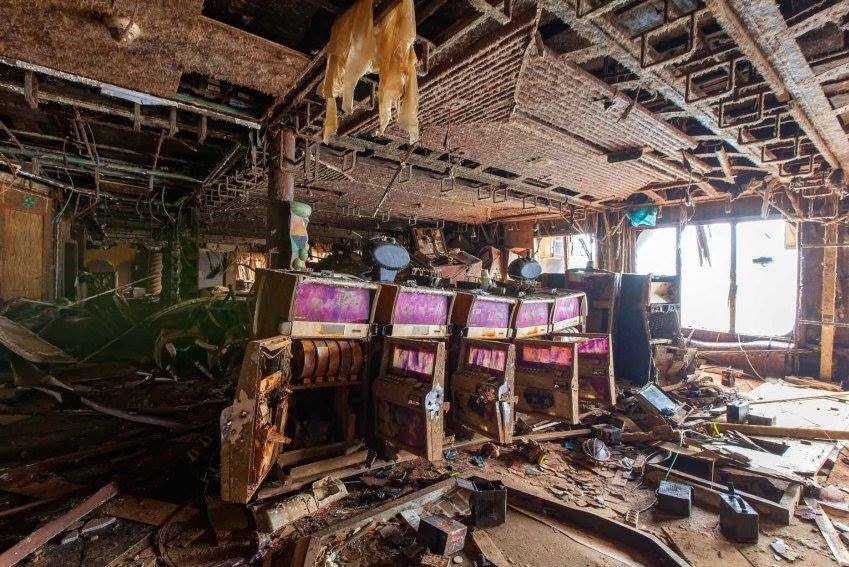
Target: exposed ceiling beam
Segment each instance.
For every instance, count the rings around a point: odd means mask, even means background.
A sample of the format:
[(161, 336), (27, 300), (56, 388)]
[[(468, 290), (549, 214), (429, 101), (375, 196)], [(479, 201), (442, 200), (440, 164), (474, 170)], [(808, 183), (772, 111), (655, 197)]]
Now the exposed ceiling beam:
[(788, 31), (787, 24), (775, 0), (707, 0), (707, 5), (715, 15), (718, 21), (780, 98), (785, 93), (793, 97), (789, 109), (791, 115), (814, 143), (820, 153), (832, 168), (841, 168), (849, 172), (849, 142), (830, 104), (795, 38)]
[[(545, 4), (547, 9), (559, 17), (579, 35), (593, 43), (604, 46), (608, 54), (630, 71), (644, 80), (672, 103), (688, 112), (690, 117), (715, 134), (717, 138), (726, 142), (757, 164), (762, 164), (760, 152), (757, 148), (739, 143), (735, 127), (720, 127), (713, 107), (708, 102), (702, 101), (688, 102), (685, 95), (686, 91), (685, 78), (676, 75), (674, 71), (664, 65), (658, 65), (644, 70), (640, 63), (640, 42), (630, 38), (609, 20), (610, 14), (596, 17), (591, 15), (581, 18), (576, 17), (575, 8), (575, 0), (564, 1), (556, 0), (547, 0)], [(778, 175), (778, 166), (763, 163), (764, 170)]]

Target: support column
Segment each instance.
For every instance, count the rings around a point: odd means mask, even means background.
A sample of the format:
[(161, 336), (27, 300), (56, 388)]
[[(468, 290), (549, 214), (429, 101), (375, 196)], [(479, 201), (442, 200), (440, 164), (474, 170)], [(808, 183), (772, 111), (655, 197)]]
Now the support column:
[(830, 381), (833, 377), (833, 363), (835, 332), (836, 299), (837, 277), (838, 237), (838, 224), (830, 224), (825, 227), (824, 236), (821, 308), (820, 363), (819, 378)]
[(266, 240), (269, 259), (269, 267), (275, 269), (290, 269), (294, 258), (290, 236), (291, 216), (291, 204), (294, 199), (295, 133), (291, 128), (282, 128), (271, 133), (271, 142), (269, 154), (269, 163), (267, 205), (268, 234)]

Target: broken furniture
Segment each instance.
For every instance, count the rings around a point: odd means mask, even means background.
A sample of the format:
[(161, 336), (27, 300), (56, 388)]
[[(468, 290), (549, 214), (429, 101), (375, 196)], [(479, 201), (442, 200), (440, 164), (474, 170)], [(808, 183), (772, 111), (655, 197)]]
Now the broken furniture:
[[(652, 564), (665, 567), (685, 567), (688, 563), (656, 537), (645, 531), (641, 531), (593, 512), (588, 509), (575, 507), (548, 497), (543, 497), (523, 491), (514, 480), (489, 478), (477, 471), (482, 480), (504, 482), (507, 494), (507, 524), (519, 517), (532, 518), (540, 530), (556, 530), (559, 524), (593, 533), (617, 546), (651, 559)], [(464, 493), (462, 478), (449, 478), (430, 486), (386, 503), (323, 529), (297, 542), (288, 561), (295, 567), (308, 567), (324, 565), (327, 558), (348, 541), (368, 532), (370, 526), (388, 521), (397, 516), (411, 517), (421, 522), (425, 519), (417, 519), (424, 509), (435, 508), (445, 499), (449, 499), (458, 492)], [(477, 528), (470, 537), (479, 532)]]
[(458, 367), (451, 377), (450, 395), (451, 409), (449, 416), (454, 425), (464, 427), (481, 434), (501, 444), (511, 443), (515, 419), (515, 396), (514, 389), (515, 347), (512, 343), (468, 338), (461, 338)]
[(459, 249), (449, 249), (446, 245), (443, 230), (438, 228), (416, 228), (412, 229), (415, 247), (414, 261), (422, 265), (431, 267), (439, 277), (445, 280), (451, 285), (455, 285), (459, 282), (470, 282), (479, 283), (482, 270), (482, 263), (480, 259)]
[(517, 397), (517, 411), (540, 417), (555, 417), (566, 423), (573, 424), (579, 423), (578, 343), (567, 343), (535, 339), (515, 340), (516, 352), (515, 385)]
[(444, 434), (446, 346), (444, 341), (434, 341), (385, 337), (379, 375), (374, 381), (372, 389), (374, 412), (374, 435), (396, 448), (402, 448), (429, 460), (441, 460)]
[(298, 494), (283, 501), (257, 505), (251, 508), (258, 529), (261, 533), (272, 534), (291, 524), (297, 520), (311, 514), (336, 502), (348, 495), (345, 485), (341, 480), (327, 477), (313, 483), (309, 491)]
[(475, 291), (457, 291), (452, 312), (452, 323), (461, 336), (469, 338), (496, 339), (507, 339), (511, 337), (511, 326), (518, 299)]
[(374, 321), (379, 328), (377, 333), (384, 336), (446, 339), (449, 334), (449, 327), (454, 299), (454, 291), (407, 285), (399, 285), (384, 283), (380, 287)]
[(249, 501), (272, 467), (280, 445), (292, 442), (283, 433), (288, 412), (291, 377), (291, 339), (284, 337), (276, 337), (251, 342), (247, 345), (233, 403), (222, 410), (220, 422), (221, 444), (220, 454), (221, 470), (221, 499), (226, 502), (245, 503)]

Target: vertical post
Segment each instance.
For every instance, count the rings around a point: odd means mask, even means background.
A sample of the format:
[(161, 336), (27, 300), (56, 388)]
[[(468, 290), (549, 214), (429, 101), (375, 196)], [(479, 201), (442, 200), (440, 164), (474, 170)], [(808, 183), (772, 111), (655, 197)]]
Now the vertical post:
[(290, 237), (291, 203), (294, 197), (295, 134), (291, 128), (282, 128), (271, 133), (271, 145), (269, 155), (269, 164), (267, 204), (268, 226), (267, 247), (269, 258), (269, 267), (275, 269), (291, 269), (293, 253)]
[(730, 224), (730, 281), (728, 302), (729, 308), (729, 330), (732, 334), (737, 332), (737, 316), (736, 312), (737, 300), (738, 278), (737, 263), (737, 222), (733, 220)]
[(820, 362), (819, 378), (826, 380), (831, 380), (833, 376), (833, 359), (835, 332), (836, 291), (837, 283), (837, 263), (838, 249), (837, 245), (838, 227), (837, 223), (825, 226), (823, 241), (823, 264), (821, 306)]

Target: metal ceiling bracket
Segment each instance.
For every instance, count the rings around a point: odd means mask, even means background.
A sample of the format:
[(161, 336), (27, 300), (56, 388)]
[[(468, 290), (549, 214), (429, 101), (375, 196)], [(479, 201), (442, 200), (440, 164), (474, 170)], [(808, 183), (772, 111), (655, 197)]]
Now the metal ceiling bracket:
[(491, 194), (493, 203), (502, 203), (507, 201), (508, 197), (508, 188), (506, 186), (499, 188), (494, 188)]

